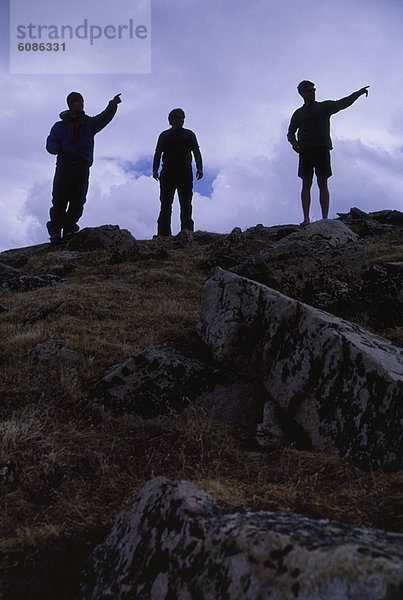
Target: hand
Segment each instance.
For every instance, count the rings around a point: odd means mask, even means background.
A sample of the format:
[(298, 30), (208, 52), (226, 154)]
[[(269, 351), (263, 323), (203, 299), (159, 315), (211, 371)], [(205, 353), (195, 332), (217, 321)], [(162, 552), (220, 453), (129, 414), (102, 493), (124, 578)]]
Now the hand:
[(292, 143), (292, 147), (294, 151), (298, 153), (300, 152), (300, 148), (298, 143), (297, 142), (293, 142), (295, 143)]
[(153, 171), (153, 178), (158, 181), (159, 180), (158, 171), (156, 170), (157, 171)]
[(362, 88), (361, 88), (358, 93), (361, 95), (365, 94), (367, 98), (368, 96), (368, 88), (371, 86), (366, 86)]
[(120, 99), (121, 93), (120, 93), (116, 95), (115, 95), (113, 99), (112, 98), (111, 102), (116, 104), (116, 105), (122, 102), (121, 97)]
[(196, 173), (196, 179), (199, 180), (203, 177), (203, 171), (199, 169), (198, 169)]

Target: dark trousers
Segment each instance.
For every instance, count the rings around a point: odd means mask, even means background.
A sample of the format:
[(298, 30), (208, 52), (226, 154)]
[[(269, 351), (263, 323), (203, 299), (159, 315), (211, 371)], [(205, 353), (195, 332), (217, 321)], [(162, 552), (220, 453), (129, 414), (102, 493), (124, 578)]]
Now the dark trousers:
[(158, 234), (164, 236), (171, 235), (171, 225), (172, 207), (175, 191), (177, 191), (180, 205), (180, 214), (181, 230), (186, 229), (190, 231), (194, 231), (194, 223), (192, 219), (193, 178), (191, 173), (178, 176), (174, 176), (167, 174), (162, 170), (160, 177), (160, 213), (158, 219)]
[(87, 164), (75, 163), (61, 163), (57, 164), (53, 182), (52, 199), (52, 206), (50, 210), (50, 220), (47, 224), (48, 231), (50, 235), (60, 235), (62, 230), (65, 232), (72, 232), (77, 229), (76, 224), (82, 215), (89, 183), (89, 172), (90, 168)]

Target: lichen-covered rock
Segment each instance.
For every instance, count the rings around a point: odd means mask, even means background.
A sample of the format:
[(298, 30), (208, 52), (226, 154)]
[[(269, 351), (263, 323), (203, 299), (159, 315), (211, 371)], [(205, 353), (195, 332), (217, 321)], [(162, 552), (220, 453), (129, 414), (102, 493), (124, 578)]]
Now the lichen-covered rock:
[(277, 242), (273, 245), (273, 260), (285, 262), (289, 261), (294, 262), (297, 258), (302, 268), (316, 260), (323, 266), (338, 266), (359, 272), (367, 262), (367, 254), (365, 246), (360, 240), (359, 236), (341, 221), (333, 220), (321, 220), (307, 225)]
[(66, 340), (62, 339), (54, 339), (38, 344), (30, 351), (29, 355), (30, 361), (34, 364), (43, 363), (52, 368), (63, 367), (79, 367), (82, 363), (82, 358), (80, 354), (66, 347)]
[(292, 514), (241, 511), (237, 512), (224, 509), (208, 494), (186, 481), (175, 484), (160, 477), (147, 483), (130, 506), (119, 515), (104, 543), (95, 549), (83, 573), (81, 590), (83, 600), (129, 599), (144, 600), (192, 600), (264, 600), (369, 600), (397, 600), (403, 592), (403, 535), (359, 528), (322, 519), (318, 521)]
[(217, 379), (216, 375), (218, 371), (208, 366), (189, 351), (172, 343), (168, 343), (159, 346), (151, 345), (140, 351), (134, 356), (115, 366), (98, 382), (90, 389), (89, 396), (94, 405), (103, 406), (106, 410), (117, 414), (128, 413), (145, 418), (150, 418), (181, 412), (197, 396), (211, 388)]
[(14, 270), (0, 272), (0, 291), (12, 293), (24, 292), (43, 287), (65, 284), (65, 280), (55, 275), (50, 274), (34, 275), (30, 276), (13, 269)]
[(361, 469), (375, 468), (394, 469), (401, 467), (403, 371), (402, 351), (387, 340), (374, 335), (355, 325), (295, 300), (265, 286), (217, 268), (214, 276), (207, 281), (203, 290), (200, 321), (198, 331), (218, 362), (253, 375), (261, 381), (272, 398), (287, 415), (301, 425), (314, 449), (349, 458)]
[(134, 255), (138, 253), (138, 244), (136, 240), (128, 230), (122, 229), (117, 225), (105, 225), (97, 227), (92, 227), (84, 228), (76, 234), (66, 243), (69, 250), (84, 252), (98, 250), (107, 250), (113, 252), (117, 252), (122, 255), (127, 254)]

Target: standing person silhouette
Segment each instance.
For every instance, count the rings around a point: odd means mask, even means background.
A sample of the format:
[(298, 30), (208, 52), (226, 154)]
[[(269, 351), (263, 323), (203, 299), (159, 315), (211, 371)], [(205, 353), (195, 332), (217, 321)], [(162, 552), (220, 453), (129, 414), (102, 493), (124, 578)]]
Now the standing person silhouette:
[(50, 220), (46, 223), (51, 243), (56, 244), (60, 242), (62, 233), (64, 239), (68, 239), (80, 229), (77, 223), (82, 215), (88, 189), (90, 168), (93, 162), (94, 142), (94, 136), (112, 120), (117, 110), (117, 105), (121, 102), (120, 93), (115, 96), (101, 113), (93, 117), (87, 116), (84, 111), (84, 98), (79, 92), (71, 92), (67, 97), (67, 104), (69, 109), (60, 113), (60, 120), (54, 124), (47, 139), (46, 148), (49, 153), (57, 155), (56, 168), (53, 182), (52, 199), (52, 206), (50, 210)]
[(300, 225), (304, 225), (310, 222), (309, 214), (311, 199), (311, 190), (314, 171), (317, 179), (321, 209), (323, 218), (327, 220), (329, 208), (329, 201), (328, 178), (332, 175), (330, 153), (333, 147), (330, 132), (330, 116), (350, 106), (363, 94), (368, 95), (368, 85), (346, 97), (335, 101), (329, 100), (317, 102), (315, 84), (309, 81), (305, 80), (300, 82), (297, 88), (305, 103), (293, 113), (288, 129), (287, 138), (293, 148), (299, 155), (298, 175), (302, 180), (302, 186), (301, 197), (304, 221)]
[[(172, 206), (175, 192), (177, 189), (180, 206), (180, 212), (181, 230), (194, 231), (194, 224), (192, 217), (193, 179), (192, 162), (192, 152), (195, 158), (196, 168), (196, 177), (199, 181), (203, 176), (202, 159), (196, 136), (193, 131), (183, 128), (185, 113), (181, 108), (176, 108), (169, 113), (168, 118), (171, 128), (162, 132), (158, 139), (153, 161), (153, 178), (160, 181), (160, 211), (157, 223), (158, 236), (171, 236), (171, 224)], [(162, 168), (159, 176), (158, 171), (162, 157)]]

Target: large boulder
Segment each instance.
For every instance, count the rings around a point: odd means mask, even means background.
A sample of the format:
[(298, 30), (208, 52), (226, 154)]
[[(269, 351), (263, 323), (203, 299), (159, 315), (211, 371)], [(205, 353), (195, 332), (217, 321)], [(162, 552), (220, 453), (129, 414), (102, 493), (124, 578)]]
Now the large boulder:
[(104, 543), (95, 549), (84, 571), (81, 586), (82, 600), (98, 600), (135, 598), (139, 600), (189, 600), (194, 597), (200, 600), (261, 600), (266, 597), (275, 600), (391, 600), (400, 598), (403, 592), (403, 535), (349, 526), (324, 519), (318, 521), (292, 514), (242, 511), (238, 512), (224, 509), (210, 495), (184, 480), (175, 485), (161, 476), (147, 483), (130, 506), (119, 515)]
[(293, 262), (305, 269), (307, 264), (312, 265), (315, 261), (322, 266), (344, 268), (358, 272), (367, 264), (367, 254), (365, 246), (357, 234), (341, 221), (326, 219), (309, 224), (295, 232), (281, 239), (273, 245), (273, 259), (277, 262)]
[(217, 268), (214, 276), (207, 281), (203, 290), (198, 332), (209, 347), (218, 363), (248, 373), (261, 381), (272, 398), (285, 413), (303, 428), (314, 449), (347, 458), (363, 469), (373, 468), (394, 469), (401, 467), (403, 366), (401, 350), (390, 342), (344, 320), (300, 302), (258, 283)]
[(82, 252), (100, 250), (106, 250), (124, 255), (134, 256), (138, 254), (138, 243), (129, 231), (125, 229), (120, 229), (119, 225), (104, 225), (97, 227), (87, 227), (78, 232), (72, 239), (67, 242), (67, 246), (69, 250)]
[(189, 351), (173, 343), (168, 343), (160, 345), (151, 345), (141, 350), (134, 356), (127, 359), (122, 363), (112, 367), (106, 375), (91, 388), (89, 396), (94, 405), (116, 414), (129, 413), (147, 419), (181, 412), (199, 395), (211, 388), (217, 378), (217, 371), (206, 364)]
[[(137, 354), (114, 366), (89, 391), (89, 398), (94, 408), (100, 408), (116, 417), (123, 415), (132, 415), (145, 419), (156, 418), (162, 416), (181, 415), (185, 419), (197, 417), (209, 418), (226, 422), (260, 423), (263, 415), (263, 408), (269, 401), (266, 391), (259, 382), (238, 380), (236, 374), (213, 367), (202, 360), (189, 350), (174, 343), (167, 343), (160, 345), (151, 345), (141, 350)], [(275, 419), (275, 427), (282, 427)]]

